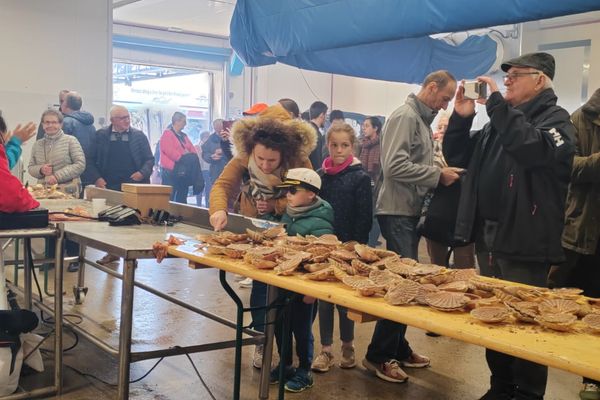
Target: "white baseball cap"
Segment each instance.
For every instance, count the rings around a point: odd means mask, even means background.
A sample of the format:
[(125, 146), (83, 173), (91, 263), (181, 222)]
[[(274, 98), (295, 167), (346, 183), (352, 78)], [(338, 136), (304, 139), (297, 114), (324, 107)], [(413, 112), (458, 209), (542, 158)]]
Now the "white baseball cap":
[(282, 188), (294, 186), (300, 186), (310, 190), (316, 193), (320, 192), (321, 184), (321, 179), (319, 175), (313, 170), (308, 168), (294, 168), (287, 171), (286, 177), (283, 183), (276, 187)]

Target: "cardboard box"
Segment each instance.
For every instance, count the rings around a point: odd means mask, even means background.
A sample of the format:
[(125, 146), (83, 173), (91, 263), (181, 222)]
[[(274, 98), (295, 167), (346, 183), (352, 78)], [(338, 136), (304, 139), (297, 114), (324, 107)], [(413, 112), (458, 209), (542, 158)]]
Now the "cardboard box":
[(121, 188), (123, 192), (123, 202), (128, 206), (140, 210), (142, 217), (147, 217), (150, 209), (157, 210), (168, 210), (172, 187), (164, 185), (144, 184), (134, 184), (124, 183)]

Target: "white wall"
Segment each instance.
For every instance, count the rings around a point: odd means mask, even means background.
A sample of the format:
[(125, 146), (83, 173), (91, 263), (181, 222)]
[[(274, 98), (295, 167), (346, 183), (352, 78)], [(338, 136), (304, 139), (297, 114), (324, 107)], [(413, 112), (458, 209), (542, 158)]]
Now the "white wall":
[[(110, 30), (112, 19), (111, 0), (57, 0), (49, 1), (21, 0), (17, 1), (2, 1), (1, 10), (0, 37), (2, 41), (2, 59), (0, 63), (0, 76), (2, 80), (0, 87), (0, 108), (10, 128), (23, 121), (38, 122), (43, 111), (49, 106), (58, 102), (58, 92), (62, 89), (76, 90), (83, 96), (83, 108), (98, 117), (106, 114), (112, 89), (111, 76), (111, 51)], [(28, 162), (32, 139), (24, 147), (24, 160)]]

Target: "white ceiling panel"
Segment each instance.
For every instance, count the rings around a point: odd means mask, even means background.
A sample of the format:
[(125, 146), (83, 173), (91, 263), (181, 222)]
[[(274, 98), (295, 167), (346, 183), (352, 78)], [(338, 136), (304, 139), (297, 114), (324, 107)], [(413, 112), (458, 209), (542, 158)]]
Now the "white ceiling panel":
[(229, 37), (229, 26), (236, 0), (113, 0), (113, 21), (118, 22), (154, 26), (178, 30), (188, 31)]

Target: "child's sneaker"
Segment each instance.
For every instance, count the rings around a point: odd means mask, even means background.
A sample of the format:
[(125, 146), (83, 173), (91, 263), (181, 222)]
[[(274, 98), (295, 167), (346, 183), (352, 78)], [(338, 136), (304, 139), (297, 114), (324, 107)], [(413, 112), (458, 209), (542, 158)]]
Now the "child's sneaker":
[(256, 345), (255, 348), (253, 356), (253, 364), (254, 368), (260, 369), (262, 368), (263, 354), (264, 349), (263, 345)]
[(334, 365), (333, 356), (330, 352), (321, 351), (314, 360), (311, 367), (313, 371), (322, 372), (328, 372), (330, 368)]
[[(270, 371), (270, 384), (277, 384), (279, 381), (279, 370), (280, 368), (279, 363), (275, 368)], [(296, 369), (292, 366), (287, 366), (285, 367), (284, 376), (284, 381), (287, 381), (286, 382), (293, 377), (296, 373)]]
[(356, 366), (355, 355), (355, 351), (353, 346), (342, 346), (342, 354), (340, 363), (340, 367), (344, 369), (348, 369), (353, 368)]
[(311, 372), (306, 370), (301, 369), (297, 369), (295, 375), (285, 383), (285, 390), (296, 393), (301, 392), (312, 387), (313, 385), (313, 378)]

